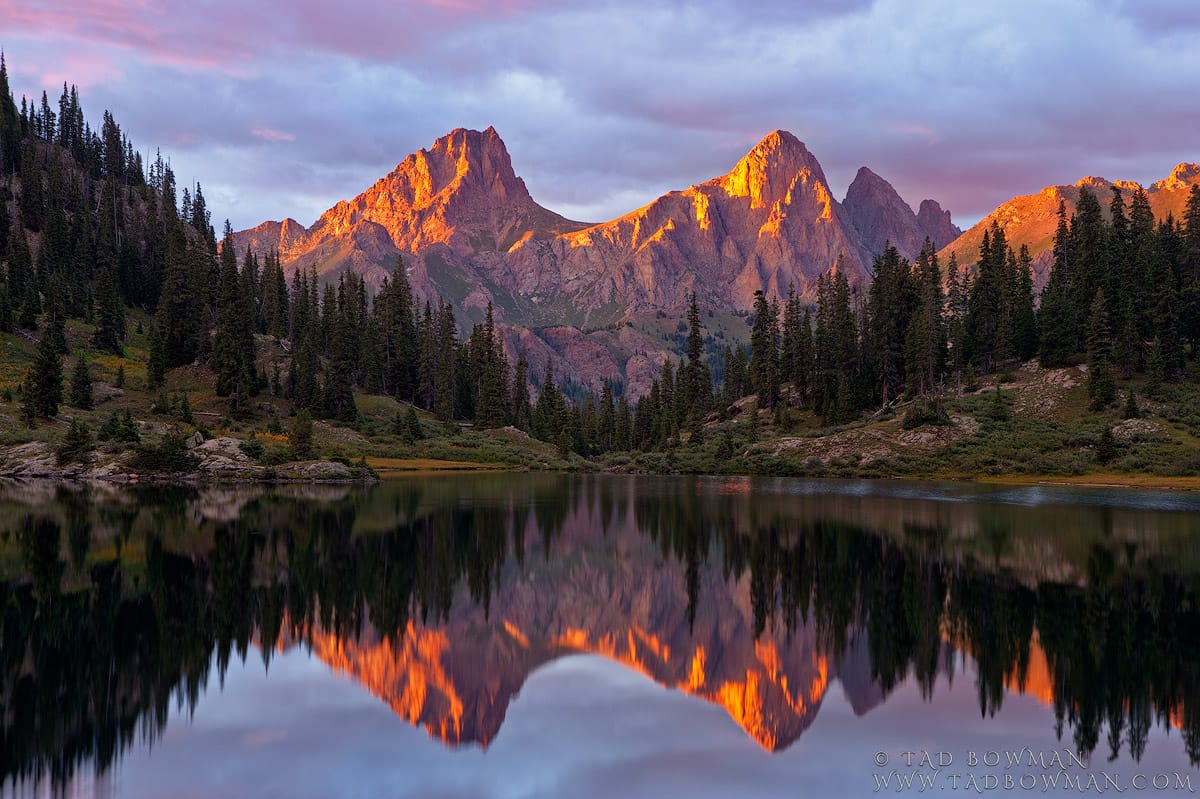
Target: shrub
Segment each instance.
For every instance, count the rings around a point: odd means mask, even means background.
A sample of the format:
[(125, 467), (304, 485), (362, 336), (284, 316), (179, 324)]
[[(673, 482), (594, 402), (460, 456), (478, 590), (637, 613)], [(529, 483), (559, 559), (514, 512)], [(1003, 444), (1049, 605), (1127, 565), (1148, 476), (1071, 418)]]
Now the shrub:
[(261, 460), (264, 454), (265, 449), (263, 443), (256, 438), (251, 438), (240, 443), (239, 448), (243, 453), (257, 461)]
[(135, 423), (129, 411), (113, 411), (98, 430), (98, 440), (103, 441), (110, 441), (132, 443), (140, 443), (140, 437)]
[(913, 429), (927, 424), (949, 426), (952, 422), (940, 398), (923, 398), (910, 406), (906, 411), (902, 424), (903, 429)]
[(151, 473), (183, 473), (192, 471), (199, 465), (199, 458), (188, 451), (186, 440), (180, 432), (175, 431), (165, 435), (157, 446), (143, 445), (135, 448), (135, 454), (130, 465), (134, 471)]
[(308, 409), (302, 409), (296, 415), (289, 429), (288, 438), (291, 449), (297, 460), (308, 460), (312, 454), (313, 421)]
[(92, 448), (92, 435), (86, 424), (77, 418), (73, 418), (64, 440), (56, 452), (58, 463), (63, 464), (74, 462), (85, 462)]

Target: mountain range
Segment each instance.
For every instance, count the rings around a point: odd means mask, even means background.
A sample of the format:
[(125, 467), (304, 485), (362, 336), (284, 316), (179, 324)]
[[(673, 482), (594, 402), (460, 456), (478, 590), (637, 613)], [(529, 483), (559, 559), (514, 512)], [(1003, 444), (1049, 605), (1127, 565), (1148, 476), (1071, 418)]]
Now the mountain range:
[(336, 203), (308, 229), (292, 219), (268, 222), (234, 235), (239, 250), (278, 251), (287, 269), (315, 267), (323, 276), (351, 268), (377, 287), (402, 255), (417, 293), (443, 298), (463, 308), (481, 310), (490, 300), (506, 322), (534, 324), (566, 323), (594, 329), (647, 309), (680, 308), (693, 290), (705, 305), (741, 310), (750, 307), (755, 291), (811, 293), (816, 279), (841, 258), (853, 281), (868, 280), (871, 260), (891, 240), (907, 257), (914, 257), (927, 236), (942, 247), (960, 233), (936, 201), (926, 200), (915, 214), (888, 182), (868, 169), (860, 170), (842, 203), (835, 199), (819, 162), (794, 135), (780, 130), (769, 134), (724, 175), (663, 196), (617, 219), (595, 225), (571, 221), (537, 204), (513, 169), (506, 147), (493, 127), (482, 132), (457, 129), (402, 161), (393, 171), (352, 200)]
[[(289, 217), (235, 233), (238, 251), (279, 252), (285, 270), (313, 269), (328, 282), (347, 269), (363, 276), (368, 285), (377, 289), (402, 260), (415, 291), (424, 300), (453, 302), (464, 324), (481, 321), (488, 303), (493, 305), (511, 361), (522, 350), (536, 370), (549, 361), (557, 375), (597, 389), (604, 378), (622, 382), (631, 397), (645, 392), (666, 357), (679, 354), (673, 328), (690, 293), (696, 292), (701, 306), (726, 312), (705, 325), (720, 338), (744, 339), (748, 330), (736, 314), (750, 308), (757, 290), (782, 297), (792, 290), (811, 298), (818, 278), (839, 263), (853, 284), (868, 284), (872, 260), (890, 243), (912, 261), (927, 238), (946, 256), (953, 252), (963, 266), (975, 261), (983, 233), (995, 219), (1005, 228), (1010, 244), (1030, 246), (1039, 283), (1044, 280), (1060, 200), (1072, 212), (1081, 186), (1090, 185), (1105, 206), (1112, 186), (1131, 191), (1138, 184), (1092, 177), (1007, 201), (964, 233), (935, 199), (925, 199), (915, 212), (886, 180), (864, 166), (838, 202), (817, 159), (797, 137), (780, 129), (766, 136), (725, 174), (665, 195), (616, 219), (596, 224), (570, 220), (537, 204), (515, 171), (506, 146), (492, 127), (482, 131), (456, 129), (401, 161), (392, 171), (353, 199), (337, 202), (309, 228)], [(1191, 185), (1200, 182), (1200, 166), (1185, 163), (1147, 189), (1156, 215), (1180, 214)]]

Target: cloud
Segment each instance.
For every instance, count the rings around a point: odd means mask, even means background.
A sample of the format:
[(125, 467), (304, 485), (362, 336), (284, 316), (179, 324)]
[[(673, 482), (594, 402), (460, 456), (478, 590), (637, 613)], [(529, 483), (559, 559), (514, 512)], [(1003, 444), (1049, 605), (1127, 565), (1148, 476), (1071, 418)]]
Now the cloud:
[(733, 2), (644, 4), (630, 0), (377, 2), (331, 5), (313, 0), (191, 4), (105, 0), (0, 0), (0, 23), (11, 66), (22, 64), (20, 91), (56, 90), (64, 79), (87, 86), (83, 104), (90, 117), (109, 107), (138, 146), (166, 148), (178, 170), (229, 196), (231, 205), (213, 208), (242, 227), (291, 214), (307, 223), (336, 200), (355, 195), (409, 154), (456, 126), (498, 128), (534, 198), (556, 211), (593, 220), (620, 214), (663, 193), (722, 174), (767, 131), (791, 129), (815, 152), (839, 195), (864, 163), (886, 178), (914, 205), (931, 196), (969, 222), (1015, 194), (1095, 173), (1150, 182), (1181, 160), (1197, 160), (1193, 130), (1200, 128), (1200, 108), (1190, 101), (1200, 70), (1200, 17), (1188, 7), (1162, 0), (1015, 0), (1002, 6), (940, 0), (755, 4), (752, 10)]
[(290, 133), (266, 127), (256, 127), (251, 130), (252, 135), (267, 142), (275, 143), (278, 142), (291, 142), (295, 141), (295, 136)]

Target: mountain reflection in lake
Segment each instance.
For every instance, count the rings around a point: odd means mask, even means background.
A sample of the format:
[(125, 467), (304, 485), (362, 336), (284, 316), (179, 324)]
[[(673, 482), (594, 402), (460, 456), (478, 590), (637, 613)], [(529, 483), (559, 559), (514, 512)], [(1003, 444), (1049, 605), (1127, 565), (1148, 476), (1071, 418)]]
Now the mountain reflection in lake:
[[(29, 484), (0, 487), (0, 774), (5, 791), (147, 795), (562, 795), (587, 795), (589, 779), (620, 795), (797, 795), (796, 780), (831, 797), (873, 793), (874, 753), (1007, 746), (1082, 753), (1098, 763), (1192, 775), (1200, 753), (1200, 498), (1194, 495), (859, 482), (500, 474), (390, 480), (377, 487), (92, 488)], [(733, 739), (717, 707), (743, 730)]]

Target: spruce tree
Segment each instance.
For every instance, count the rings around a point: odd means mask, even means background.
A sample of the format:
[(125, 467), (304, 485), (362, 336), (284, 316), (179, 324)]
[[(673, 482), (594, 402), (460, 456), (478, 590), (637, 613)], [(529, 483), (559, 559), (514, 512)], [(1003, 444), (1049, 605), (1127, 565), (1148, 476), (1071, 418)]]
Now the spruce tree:
[(1112, 345), (1105, 300), (1103, 290), (1098, 288), (1090, 308), (1087, 341), (1088, 370), (1087, 387), (1091, 409), (1095, 411), (1105, 408), (1116, 399), (1116, 385), (1112, 370), (1111, 355)]
[(754, 311), (755, 319), (751, 332), (751, 354), (750, 372), (753, 389), (758, 394), (760, 403), (765, 407), (772, 407), (778, 397), (779, 378), (777, 344), (778, 333), (776, 316), (771, 305), (767, 300), (763, 292), (759, 290), (754, 293)]
[(289, 445), (296, 460), (308, 460), (312, 455), (313, 421), (311, 416), (306, 408), (302, 408), (296, 415), (289, 429), (288, 434)]
[(530, 415), (531, 411), (529, 395), (528, 366), (524, 352), (518, 352), (511, 389), (511, 395), (510, 408), (513, 425), (519, 429), (529, 432), (531, 421)]
[(96, 282), (96, 307), (97, 325), (93, 335), (93, 343), (98, 347), (119, 356), (123, 354), (122, 344), (125, 334), (124, 308), (111, 270), (102, 268)]
[(218, 296), (217, 323), (212, 344), (212, 368), (216, 375), (215, 391), (218, 396), (231, 398), (230, 409), (235, 415), (246, 411), (252, 390), (256, 382), (252, 357), (253, 346), (252, 337), (247, 351), (246, 335), (248, 324), (237, 260), (231, 227), (227, 220), (220, 258), (220, 282)]
[(70, 379), (70, 405), (87, 411), (93, 407), (93, 392), (91, 374), (84, 354), (81, 350), (77, 356), (76, 362)]
[(30, 407), (36, 416), (50, 418), (55, 416), (63, 399), (63, 379), (61, 353), (48, 334), (41, 339), (34, 362), (27, 375), (25, 382), (25, 391), (31, 396)]
[(1053, 251), (1054, 260), (1047, 282), (1042, 291), (1038, 315), (1039, 337), (1039, 359), (1043, 367), (1060, 367), (1070, 363), (1079, 341), (1077, 314), (1070, 271), (1070, 235), (1064, 202), (1060, 202)]
[(686, 351), (687, 362), (684, 378), (684, 392), (682, 396), (686, 414), (698, 418), (707, 412), (711, 396), (711, 378), (708, 370), (703, 361), (703, 329), (700, 318), (696, 294), (693, 292), (690, 297), (687, 316), (688, 332)]

